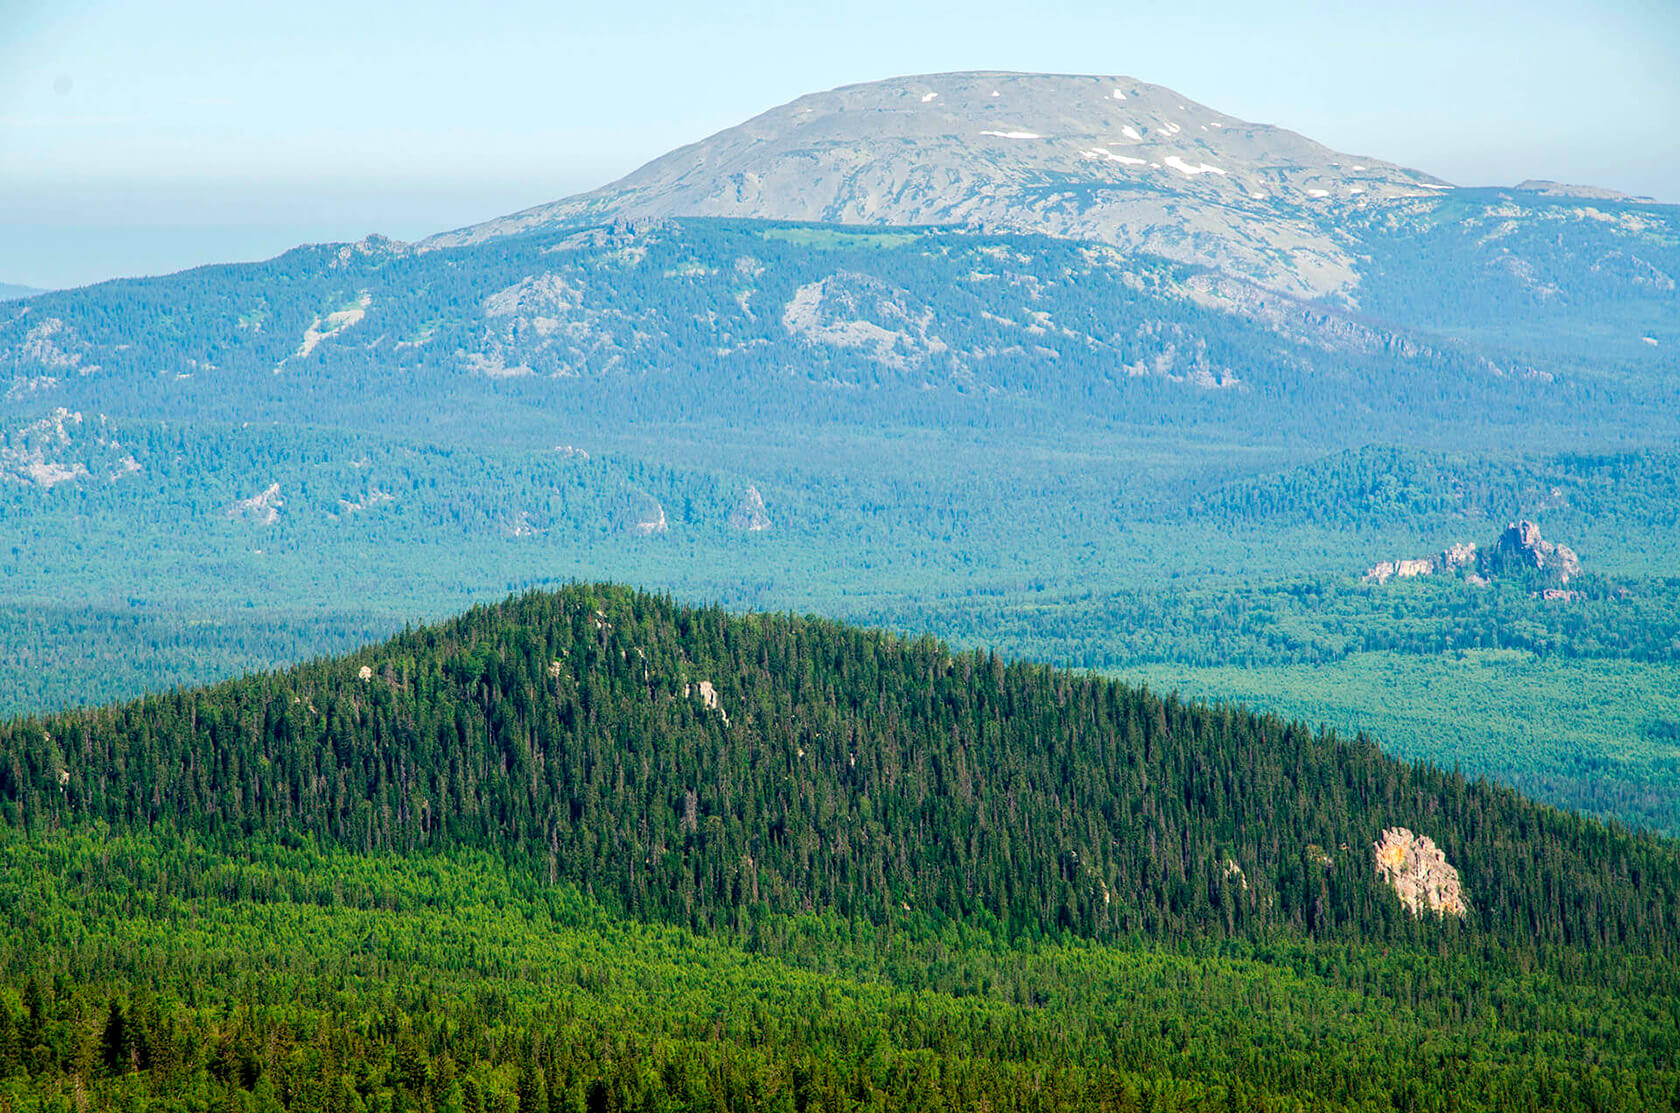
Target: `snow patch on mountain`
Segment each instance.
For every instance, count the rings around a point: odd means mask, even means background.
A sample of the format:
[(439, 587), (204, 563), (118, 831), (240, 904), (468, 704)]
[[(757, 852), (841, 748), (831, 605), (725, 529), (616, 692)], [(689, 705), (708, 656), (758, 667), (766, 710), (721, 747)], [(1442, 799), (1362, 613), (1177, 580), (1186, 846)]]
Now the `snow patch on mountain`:
[(1147, 164), (1147, 160), (1133, 157), (1116, 154), (1104, 147), (1096, 147), (1081, 151), (1082, 157), (1089, 159), (1097, 159), (1109, 161), (1121, 164), (1138, 166)]
[(1181, 173), (1188, 177), (1209, 173), (1225, 176), (1228, 172), (1226, 170), (1209, 163), (1190, 164), (1180, 157), (1175, 155), (1166, 157), (1163, 161), (1164, 165)]

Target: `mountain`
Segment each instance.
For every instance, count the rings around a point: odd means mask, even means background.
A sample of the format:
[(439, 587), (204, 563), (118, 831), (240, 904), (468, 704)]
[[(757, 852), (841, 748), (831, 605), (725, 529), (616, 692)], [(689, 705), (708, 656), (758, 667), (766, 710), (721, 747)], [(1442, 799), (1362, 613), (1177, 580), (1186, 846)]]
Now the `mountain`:
[(1674, 1093), (1675, 920), (1680, 864), (1674, 842), (1628, 834), (1303, 726), (1159, 696), (1107, 680), (786, 615), (733, 616), (603, 584), (517, 597), (337, 658), (129, 704), (0, 724), (0, 972), (0, 1093), (20, 1108), (73, 1089), (97, 1107), (143, 1092), (161, 1109), (213, 1106), (473, 1108), (701, 1108), (721, 1089), (754, 1108), (848, 1101), (895, 1109), (1525, 1108), (1656, 1109)]
[(816, 222), (1009, 228), (1101, 242), (1223, 269), (1300, 296), (1347, 293), (1355, 283), (1358, 264), (1336, 228), (1350, 210), (1432, 197), (1448, 188), (1441, 180), (1371, 158), (1342, 155), (1284, 129), (1246, 122), (1137, 79), (985, 72), (930, 75), (856, 85), (806, 96), (667, 156), (600, 190), (431, 239), (429, 246), (456, 245), (568, 222), (706, 215)]
[(1129, 78), (987, 72), (928, 75), (855, 85), (803, 97), (666, 156), (601, 189), (430, 239), (427, 246), (454, 246), (571, 222), (701, 215), (851, 224), (959, 226), (1027, 231), (1098, 242), (1220, 270), (1273, 291), (1354, 307), (1388, 285), (1381, 262), (1395, 242), (1457, 230), (1474, 237), (1475, 266), (1508, 271), (1542, 298), (1551, 284), (1544, 254), (1538, 265), (1518, 231), (1525, 224), (1539, 225), (1561, 250), (1613, 230), (1610, 240), (1587, 247), (1587, 267), (1605, 281), (1653, 283), (1673, 300), (1676, 215), (1672, 206), (1644, 206), (1635, 214), (1597, 211), (1584, 201), (1631, 202), (1608, 191), (1528, 181), (1512, 191), (1459, 190), (1434, 177), (1368, 156), (1339, 153), (1285, 129), (1239, 120), (1168, 89)]
[[(1130, 378), (1244, 393), (1269, 422), (1300, 413), (1306, 426), (1346, 424), (1321, 407), (1409, 411), (1414, 424), (1486, 423), (1510, 393), (1519, 408), (1549, 407), (1610, 437), (1672, 410), (1668, 350), (1679, 341), (1680, 222), (1677, 209), (1532, 181), (1512, 190), (1464, 190), (1370, 157), (1339, 154), (1288, 131), (1238, 120), (1134, 79), (981, 73), (905, 78), (813, 94), (667, 156), (604, 189), (409, 246), (382, 239), (296, 252), (268, 264), (199, 270), (164, 281), (113, 284), (30, 303), (0, 319), (0, 375), (10, 374), (6, 402), (89, 408), (73, 384), (93, 376), (148, 397), (129, 412), (154, 414), (202, 387), (223, 398), (286, 393), (251, 381), (271, 371), (294, 377), (358, 351), (370, 374), (423, 364), (480, 395), (484, 379), (555, 377), (557, 398), (577, 384), (655, 374), (669, 386), (730, 380), (778, 405), (783, 384), (743, 369), (771, 359), (798, 380), (876, 389), (949, 388), (1045, 400)], [(767, 229), (767, 222), (903, 231), (887, 238)], [(1215, 353), (1219, 332), (1246, 331), (1239, 353)], [(379, 276), (400, 276), (407, 286), (380, 289)]]
[(10, 284), (0, 283), (0, 302), (15, 300), (32, 297), (44, 291), (29, 287)]
[[(440, 252), (375, 238), (350, 247), (302, 248), (268, 263), (208, 269), (37, 298), (0, 317), (0, 375), (10, 378), (3, 407), (32, 413), (47, 403), (147, 419), (189, 413), (202, 417), (317, 421), (367, 407), (404, 426), (436, 416), (428, 407), (407, 418), (365, 388), (374, 382), (411, 400), (446, 392), (455, 406), (514, 387), (549, 411), (594, 413), (603, 387), (636, 397), (627, 413), (721, 412), (746, 400), (789, 416), (822, 412), (855, 392), (866, 409), (947, 406), (965, 398), (1002, 409), (1080, 398), (1082, 417), (1100, 423), (1143, 405), (1178, 421), (1204, 407), (1250, 409), (1289, 419), (1277, 399), (1313, 397), (1301, 423), (1319, 423), (1325, 409), (1430, 411), (1438, 422), (1519, 409), (1532, 424), (1539, 409), (1580, 420), (1567, 365), (1495, 359), (1452, 337), (1430, 338), (1278, 297), (1245, 299), (1194, 268), (1149, 255), (1124, 255), (1060, 238), (926, 229), (900, 233), (686, 218), (646, 227), (566, 227)], [(519, 423), (505, 412), (494, 420), (504, 432)]]

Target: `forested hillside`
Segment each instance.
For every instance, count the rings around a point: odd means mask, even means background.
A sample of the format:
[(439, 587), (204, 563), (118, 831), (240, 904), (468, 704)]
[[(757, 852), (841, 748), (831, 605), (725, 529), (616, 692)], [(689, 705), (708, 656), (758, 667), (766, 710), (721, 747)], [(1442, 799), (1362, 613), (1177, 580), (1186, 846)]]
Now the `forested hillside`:
[(0, 789), (8, 822), (41, 831), (96, 820), (136, 830), (171, 821), (213, 838), (295, 830), (360, 850), (466, 846), (494, 849), (586, 886), (625, 912), (705, 927), (744, 927), (757, 909), (785, 913), (821, 908), (886, 923), (902, 911), (991, 920), (1018, 934), (1069, 932), (1098, 939), (1287, 929), (1335, 939), (1405, 937), (1409, 920), (1368, 870), (1368, 848), (1386, 826), (1426, 831), (1461, 868), (1474, 910), (1466, 929), (1526, 945), (1667, 944), (1680, 918), (1680, 866), (1669, 844), (1619, 835), (1449, 774), (1398, 764), (1364, 741), (1344, 742), (1279, 722), (1181, 704), (1097, 678), (947, 650), (935, 641), (900, 642), (821, 621), (691, 611), (612, 588), (529, 595), (351, 657), (125, 706), (6, 726)]
[[(622, 588), (576, 586), (512, 599), (346, 657), (122, 705), (0, 726), (6, 944), (0, 951), (0, 1096), (16, 1109), (128, 1108), (600, 1110), (717, 1108), (1334, 1109), (1660, 1108), (1677, 1097), (1674, 947), (1680, 927), (1680, 857), (1673, 843), (1618, 831), (1295, 724), (1158, 697), (1115, 682), (809, 619), (692, 609)], [(1429, 835), (1462, 877), (1465, 916), (1409, 911), (1378, 873), (1372, 845), (1394, 825)]]

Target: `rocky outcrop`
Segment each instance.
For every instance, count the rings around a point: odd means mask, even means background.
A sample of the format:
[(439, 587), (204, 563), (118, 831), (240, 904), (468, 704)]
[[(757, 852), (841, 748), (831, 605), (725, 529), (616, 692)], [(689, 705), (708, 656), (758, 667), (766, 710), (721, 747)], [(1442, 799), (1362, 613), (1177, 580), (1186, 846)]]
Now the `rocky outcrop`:
[(338, 337), (346, 330), (362, 321), (372, 303), (371, 294), (363, 291), (355, 301), (323, 316), (317, 316), (307, 329), (291, 359), (305, 359), (324, 341)]
[(1489, 575), (1496, 575), (1538, 571), (1546, 573), (1562, 584), (1581, 574), (1582, 568), (1576, 553), (1568, 547), (1543, 540), (1538, 525), (1526, 519), (1510, 525), (1483, 559), (1482, 570)]
[(1374, 846), (1376, 871), (1379, 877), (1393, 888), (1403, 905), (1416, 917), (1427, 910), (1437, 915), (1463, 917), (1467, 909), (1458, 873), (1431, 839), (1402, 827), (1386, 828)]
[(1440, 561), (1441, 571), (1448, 572), (1462, 568), (1474, 568), (1478, 561), (1478, 547), (1475, 543), (1463, 542), (1448, 547), (1441, 555)]
[(107, 418), (85, 419), (83, 414), (60, 406), (35, 421), (13, 428), (0, 427), (0, 484), (17, 483), (48, 489), (61, 484), (75, 485), (84, 480), (117, 481), (141, 471), (141, 466), (114, 437)]
[(924, 366), (933, 358), (948, 351), (947, 343), (932, 332), (934, 311), (905, 290), (869, 275), (843, 271), (797, 288), (784, 311), (781, 322), (788, 333), (816, 345), (858, 353), (884, 366), (901, 371)]
[(1480, 583), (1502, 576), (1544, 573), (1560, 585), (1581, 574), (1582, 567), (1576, 553), (1568, 547), (1543, 540), (1538, 525), (1522, 519), (1508, 526), (1491, 547), (1483, 549), (1468, 541), (1451, 545), (1434, 558), (1402, 559), (1379, 562), (1368, 569), (1363, 579), (1382, 585), (1392, 579), (1461, 573), (1468, 581)]
[(1380, 562), (1368, 569), (1364, 577), (1366, 581), (1382, 584), (1393, 578), (1401, 579), (1451, 573), (1463, 568), (1475, 568), (1477, 561), (1478, 547), (1473, 543), (1458, 543), (1449, 547), (1433, 558), (1402, 559)]
[(1363, 579), (1380, 584), (1386, 583), (1390, 578), (1408, 578), (1433, 575), (1437, 570), (1436, 563), (1429, 559), (1404, 559), (1400, 560), (1380, 562), (1369, 569)]
[(727, 726), (730, 722), (727, 712), (722, 705), (721, 698), (714, 685), (708, 680), (700, 680), (697, 685), (691, 685), (685, 684), (684, 691), (685, 699), (697, 694), (708, 709), (718, 713), (723, 723)]
[(663, 506), (655, 502), (640, 515), (631, 525), (631, 532), (640, 536), (648, 536), (666, 533), (668, 529), (668, 522)]
[(742, 493), (728, 520), (730, 527), (745, 532), (760, 532), (770, 528), (771, 522), (762, 496), (755, 486), (748, 486)]
[(234, 501), (224, 511), (230, 520), (242, 519), (261, 526), (273, 526), (279, 521), (281, 508), (284, 504), (279, 483), (274, 483), (265, 489), (247, 498)]

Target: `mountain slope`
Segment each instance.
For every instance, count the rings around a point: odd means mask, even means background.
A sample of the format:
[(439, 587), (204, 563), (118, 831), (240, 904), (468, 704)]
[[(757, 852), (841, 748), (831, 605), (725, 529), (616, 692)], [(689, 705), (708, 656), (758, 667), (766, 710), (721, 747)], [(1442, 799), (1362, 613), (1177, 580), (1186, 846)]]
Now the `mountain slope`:
[(1353, 947), (1274, 940), (1252, 945), (1011, 941), (972, 925), (879, 927), (830, 915), (757, 916), (742, 934), (698, 933), (618, 918), (584, 893), (478, 851), (361, 855), (299, 839), (259, 837), (223, 850), (166, 829), (134, 836), (98, 830), (22, 838), (0, 830), (0, 1097), (19, 1113), (143, 1107), (161, 1113), (217, 1109), (496, 1111), (878, 1110), (908, 1113), (988, 1108), (996, 1113), (1209, 1113), (1213, 1110), (1502, 1113), (1513, 1109), (1642, 1113), (1671, 1108), (1675, 1084), (1672, 964), (1574, 951), (1555, 964), (1524, 948), (1465, 955), (1423, 945)]
[(29, 287), (11, 284), (0, 283), (0, 301), (16, 300), (31, 297), (45, 291)]
[(931, 639), (909, 644), (819, 621), (693, 611), (619, 589), (579, 587), (520, 598), (347, 658), (191, 693), (0, 727), (0, 804), (9, 822), (41, 828), (98, 820), (129, 828), (176, 821), (216, 838), (290, 829), (359, 848), (485, 847), (546, 868), (637, 916), (739, 928), (756, 908), (782, 914), (817, 908), (885, 923), (910, 913), (1091, 937), (1296, 934), (1350, 940), (1407, 938), (1415, 924), (1377, 874), (1371, 849), (1389, 828), (1406, 827), (1432, 837), (1463, 877), (1468, 937), (1660, 950), (1680, 933), (1680, 862), (1671, 843), (1625, 835), (1527, 803), (1510, 792), (1387, 759), (1366, 742), (1344, 743), (1275, 721), (1181, 704), (1099, 679), (948, 651)]
[[(1205, 410), (1256, 410), (1272, 422), (1291, 420), (1283, 396), (1302, 402), (1301, 424), (1317, 430), (1327, 408), (1388, 412), (1411, 424), (1424, 408), (1440, 423), (1471, 412), (1479, 423), (1514, 405), (1531, 425), (1539, 408), (1578, 421), (1570, 366), (1495, 361), (1457, 340), (1435, 342), (1287, 298), (1213, 281), (1196, 268), (1055, 238), (918, 230), (896, 234), (717, 220), (681, 220), (641, 229), (557, 229), (445, 251), (420, 251), (387, 240), (300, 249), (266, 263), (212, 268), (43, 296), (0, 316), (0, 413), (60, 405), (146, 419), (175, 416), (407, 425), (461, 415), (477, 399), (497, 408), (490, 422), (505, 431), (520, 420), (495, 394), (506, 386), (542, 399), (540, 421), (558, 409), (600, 414), (600, 386), (633, 399), (630, 414), (725, 408), (745, 400), (800, 419), (860, 399), (864, 409), (947, 408), (957, 395), (992, 408), (1080, 401), (1060, 419), (1102, 422), (1146, 408), (1177, 422)], [(387, 398), (448, 397), (449, 407), (391, 408)]]

